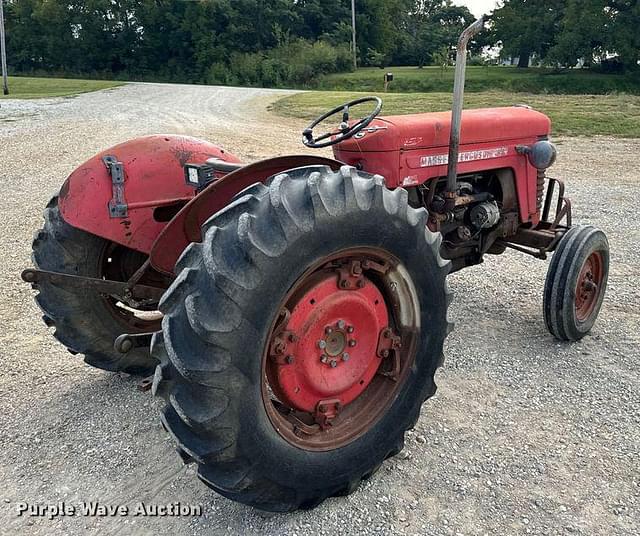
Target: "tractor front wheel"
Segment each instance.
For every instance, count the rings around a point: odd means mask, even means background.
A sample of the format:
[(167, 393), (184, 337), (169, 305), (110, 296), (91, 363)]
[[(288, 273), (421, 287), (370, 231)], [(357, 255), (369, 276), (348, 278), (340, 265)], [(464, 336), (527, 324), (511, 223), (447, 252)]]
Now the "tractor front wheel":
[(609, 273), (609, 246), (605, 234), (600, 230), (592, 226), (574, 226), (562, 238), (554, 254), (549, 267), (545, 284), (543, 304), (545, 321), (550, 333), (560, 340), (569, 341), (577, 341), (584, 337), (592, 328), (598, 316), (604, 297)]
[(177, 264), (178, 277), (162, 299), (163, 333), (155, 335), (152, 352), (160, 361), (154, 381), (154, 392), (166, 398), (163, 423), (174, 437), (184, 460), (197, 462), (199, 478), (226, 497), (266, 510), (283, 511), (314, 507), (329, 496), (350, 493), (388, 458), (402, 450), (405, 432), (416, 424), (422, 403), (435, 393), (434, 373), (442, 362), (443, 343), (449, 330), (447, 309), (450, 299), (445, 280), (450, 265), (439, 255), (440, 237), (426, 228), (427, 212), (409, 207), (406, 190), (387, 190), (382, 179), (345, 166), (337, 173), (325, 167), (309, 167), (276, 176), (268, 186), (256, 184), (203, 225), (203, 242), (190, 245)]

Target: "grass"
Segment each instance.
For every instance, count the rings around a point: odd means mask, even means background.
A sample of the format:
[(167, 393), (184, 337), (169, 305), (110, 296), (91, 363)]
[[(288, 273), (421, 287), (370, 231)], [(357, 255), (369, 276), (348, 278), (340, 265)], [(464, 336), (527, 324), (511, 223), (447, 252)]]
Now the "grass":
[[(522, 92), (540, 94), (605, 94), (622, 92), (640, 95), (640, 73), (623, 74), (604, 74), (581, 69), (559, 72), (541, 68), (520, 69), (506, 66), (468, 66), (467, 71), (467, 79), (466, 88), (468, 92), (502, 91), (507, 92)], [(341, 91), (382, 91), (384, 72), (394, 73), (394, 79), (389, 88), (389, 92), (440, 92), (451, 93), (453, 85), (454, 68), (450, 67), (444, 70), (439, 67), (390, 67), (383, 70), (376, 68), (363, 68), (351, 73), (332, 74), (321, 77), (313, 84), (314, 89)]]
[[(465, 108), (475, 108), (505, 106), (522, 103), (527, 104), (549, 116), (552, 120), (554, 134), (577, 136), (605, 135), (617, 137), (640, 138), (640, 96), (630, 95), (546, 95), (518, 94), (503, 92), (485, 92), (481, 93), (470, 93), (465, 96)], [(282, 116), (299, 118), (309, 120), (336, 106), (365, 94), (350, 92), (325, 92), (313, 91), (293, 95), (276, 101), (271, 107), (273, 111)], [(382, 115), (391, 115), (450, 110), (452, 97), (450, 93), (390, 93), (383, 96), (384, 104)]]
[(124, 84), (123, 82), (92, 80), (49, 78), (15, 77), (9, 77), (8, 83), (10, 95), (3, 96), (0, 89), (0, 99), (32, 99), (50, 97), (60, 97), (73, 95), (105, 89), (120, 86)]

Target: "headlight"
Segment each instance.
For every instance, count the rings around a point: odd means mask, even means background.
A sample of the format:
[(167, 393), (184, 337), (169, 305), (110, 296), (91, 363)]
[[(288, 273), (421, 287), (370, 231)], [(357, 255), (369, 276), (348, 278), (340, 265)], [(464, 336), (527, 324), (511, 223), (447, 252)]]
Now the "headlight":
[(536, 143), (529, 147), (518, 148), (520, 153), (527, 154), (530, 164), (540, 170), (544, 170), (550, 167), (555, 163), (557, 156), (557, 150), (554, 144), (548, 141), (544, 140)]

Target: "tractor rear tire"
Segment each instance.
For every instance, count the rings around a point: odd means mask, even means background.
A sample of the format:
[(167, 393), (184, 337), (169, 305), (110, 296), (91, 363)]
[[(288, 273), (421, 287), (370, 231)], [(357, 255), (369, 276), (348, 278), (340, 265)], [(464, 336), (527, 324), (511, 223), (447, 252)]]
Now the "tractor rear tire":
[[(348, 495), (377, 470), (385, 459), (402, 451), (405, 432), (415, 426), (423, 402), (436, 392), (434, 376), (443, 359), (443, 342), (453, 326), (446, 318), (451, 296), (445, 281), (451, 264), (440, 257), (441, 236), (427, 229), (427, 211), (409, 207), (407, 191), (386, 189), (383, 177), (370, 175), (346, 166), (336, 172), (321, 166), (295, 170), (276, 176), (267, 186), (259, 183), (238, 194), (233, 202), (202, 225), (203, 241), (189, 245), (176, 265), (177, 278), (162, 299), (163, 331), (153, 336), (152, 353), (159, 360), (152, 391), (166, 400), (162, 423), (178, 444), (178, 451), (185, 462), (197, 462), (199, 479), (223, 496), (260, 509), (279, 512), (313, 508), (330, 496)], [(405, 375), (389, 379), (381, 364), (373, 380), (343, 412), (357, 411), (368, 392), (375, 386), (394, 385), (388, 399), (370, 403), (376, 416), (361, 413), (363, 420), (337, 420), (322, 432), (308, 431), (312, 426), (286, 424), (291, 411), (274, 398), (272, 390), (265, 391), (266, 367), (284, 368), (311, 359), (310, 368), (317, 371), (325, 362), (327, 377), (335, 370), (347, 375), (367, 337), (378, 342), (385, 332), (367, 331), (368, 323), (343, 328), (359, 337), (349, 341), (351, 359), (343, 353), (339, 364), (320, 359), (321, 343), (304, 331), (300, 339), (289, 333), (289, 341), (301, 341), (317, 352), (312, 356), (299, 352), (274, 365), (270, 342), (288, 296), (300, 296), (297, 285), (318, 276), (312, 266), (333, 267), (324, 261), (348, 252), (376, 250), (398, 261), (394, 273), (404, 274), (399, 284), (386, 287), (389, 293), (403, 294), (414, 288), (412, 306), (417, 319), (411, 330), (413, 339), (402, 339), (403, 361), (398, 365)], [(340, 297), (351, 299), (343, 288), (357, 286), (329, 276), (324, 284), (329, 285), (327, 303)], [(307, 294), (301, 306), (320, 314)], [(365, 354), (375, 366), (380, 353), (373, 344), (373, 352)], [(371, 280), (357, 287), (378, 294)], [(288, 392), (294, 398), (300, 387)], [(288, 319), (298, 314), (293, 308)], [(331, 326), (345, 326), (340, 320)], [(319, 401), (317, 411), (324, 412)]]
[(551, 334), (561, 341), (577, 341), (584, 337), (592, 328), (598, 316), (605, 294), (609, 269), (609, 245), (605, 234), (600, 230), (592, 226), (574, 226), (562, 238), (552, 258), (547, 274), (544, 291), (543, 305), (545, 322)]
[[(116, 338), (127, 330), (127, 325), (120, 320), (109, 305), (105, 297), (87, 290), (58, 286), (49, 282), (44, 281), (32, 285), (39, 291), (36, 301), (44, 313), (43, 319), (47, 326), (55, 328), (54, 336), (73, 354), (84, 354), (84, 361), (94, 367), (113, 372), (122, 372), (145, 376), (152, 374), (157, 362), (151, 355), (148, 348), (135, 348), (124, 354), (117, 352), (113, 346)], [(45, 225), (34, 236), (32, 258), (36, 268), (48, 271), (91, 277), (101, 277), (100, 260), (109, 242), (102, 238), (71, 226), (61, 216), (56, 195), (49, 203), (44, 212)]]

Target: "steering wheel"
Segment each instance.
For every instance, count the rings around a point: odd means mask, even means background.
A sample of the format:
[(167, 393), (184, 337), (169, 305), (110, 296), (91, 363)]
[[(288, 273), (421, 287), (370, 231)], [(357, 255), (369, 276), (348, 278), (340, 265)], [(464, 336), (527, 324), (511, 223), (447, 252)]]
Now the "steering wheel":
[[(372, 96), (357, 99), (335, 108), (324, 114), (313, 121), (303, 132), (303, 143), (306, 147), (313, 148), (322, 148), (337, 144), (350, 138), (368, 126), (380, 112), (382, 108), (382, 100), (378, 97)], [(325, 133), (314, 139), (313, 129), (330, 117), (342, 112), (342, 120), (337, 131)], [(356, 121), (353, 125), (349, 126), (349, 111), (351, 107), (367, 102), (375, 102), (376, 106), (372, 113), (365, 117)]]

